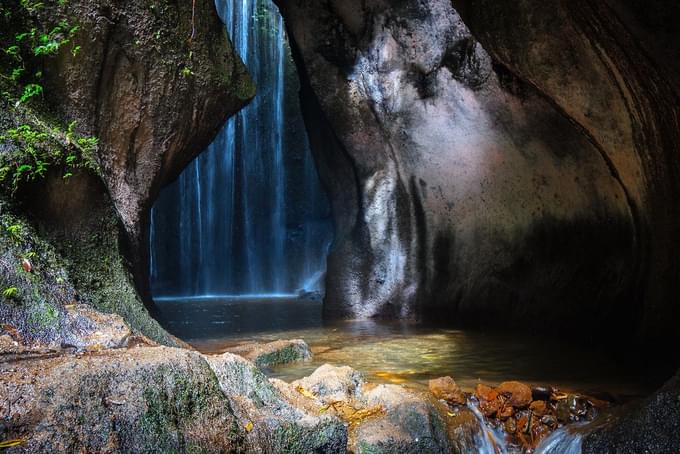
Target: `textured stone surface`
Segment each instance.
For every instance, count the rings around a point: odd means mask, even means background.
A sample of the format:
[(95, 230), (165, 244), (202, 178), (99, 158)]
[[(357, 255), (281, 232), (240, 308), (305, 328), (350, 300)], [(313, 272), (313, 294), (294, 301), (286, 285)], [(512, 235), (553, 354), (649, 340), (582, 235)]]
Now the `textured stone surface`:
[(432, 317), (470, 323), (542, 327), (550, 319), (572, 330), (588, 330), (601, 317), (613, 320), (630, 316), (617, 306), (634, 284), (637, 267), (635, 218), (627, 201), (626, 192), (597, 143), (554, 102), (495, 62), (472, 36), (448, 0), (429, 0), (424, 2), (342, 1), (309, 2), (301, 1), (280, 2), (303, 77), (302, 101), (321, 176), (329, 189), (336, 221), (336, 241), (329, 257), (325, 314), (346, 317)]
[(260, 343), (247, 343), (229, 349), (229, 352), (237, 354), (253, 362), (259, 367), (268, 367), (295, 362), (312, 360), (312, 353), (308, 345), (301, 339), (294, 339), (292, 340), (279, 340), (264, 344)]
[(676, 375), (671, 379), (659, 390), (645, 400), (619, 408), (612, 415), (596, 421), (589, 427), (584, 428), (583, 444), (582, 449), (584, 453), (615, 452), (650, 452), (669, 453), (677, 451), (680, 441), (680, 375)]
[[(41, 277), (40, 295), (22, 291), (22, 305), (0, 307), (0, 311), (22, 320), (30, 318), (22, 308), (35, 308), (40, 322), (50, 322), (64, 314), (63, 305), (81, 301), (93, 305), (98, 310), (121, 314), (134, 330), (166, 344), (180, 345), (147, 314), (143, 302), (154, 312), (148, 292), (146, 233), (148, 211), (162, 185), (171, 181), (209, 143), (226, 120), (254, 96), (254, 87), (239, 57), (234, 52), (211, 0), (193, 2), (118, 0), (79, 1), (42, 3), (29, 14), (16, 2), (16, 30), (7, 31), (12, 36), (24, 31), (20, 18), (28, 14), (29, 25), (49, 30), (63, 17), (79, 31), (56, 55), (43, 56), (26, 64), (42, 74), (43, 96), (33, 98), (27, 106), (16, 105), (3, 96), (0, 123), (2, 131), (25, 124), (50, 136), (48, 154), (70, 153), (67, 125), (73, 124), (77, 136), (96, 137), (99, 143), (93, 154), (101, 172), (79, 170), (67, 180), (55, 165), (43, 177), (23, 186), (13, 195), (12, 206), (2, 201), (3, 224), (9, 208), (22, 221), (37, 228), (13, 249), (26, 248), (45, 241), (53, 248), (49, 263), (41, 256), (31, 261), (32, 270), (23, 272)], [(11, 247), (2, 248), (2, 261), (22, 260)], [(20, 327), (43, 335), (46, 328), (35, 323)], [(43, 298), (42, 283), (60, 291)], [(3, 153), (16, 152), (17, 144), (1, 143)], [(7, 268), (8, 281), (25, 279)]]
[(626, 320), (642, 337), (650, 340), (676, 336), (675, 323), (680, 317), (680, 308), (676, 296), (680, 290), (677, 232), (680, 225), (680, 212), (675, 200), (680, 190), (680, 158), (676, 151), (680, 133), (678, 79), (673, 60), (662, 55), (677, 52), (677, 35), (666, 40), (667, 24), (676, 23), (680, 15), (677, 4), (663, 0), (651, 2), (621, 1), (591, 2), (581, 0), (572, 2), (523, 0), (518, 2), (453, 0), (474, 34), (495, 58), (537, 89), (580, 128), (595, 146), (624, 192), (634, 229), (630, 264), (633, 274), (628, 280), (634, 283), (631, 293), (620, 300), (618, 310), (631, 314), (632, 320)]
[(351, 451), (364, 454), (376, 452), (385, 453), (446, 453), (451, 452), (445, 421), (437, 407), (424, 396), (397, 385), (379, 385), (366, 393), (361, 397), (369, 407), (379, 405), (385, 409), (385, 415), (367, 420), (358, 426), (352, 435), (350, 447)]
[(361, 394), (361, 388), (364, 381), (362, 374), (348, 366), (342, 366), (338, 367), (329, 364), (325, 364), (316, 369), (312, 375), (293, 382), (293, 386), (300, 386), (304, 389), (310, 392), (322, 402), (326, 404), (338, 401), (351, 401)]
[(183, 350), (160, 347), (126, 350), (109, 350), (103, 353), (30, 360), (0, 364), (0, 439), (25, 439), (19, 450), (30, 452), (77, 452), (81, 450), (100, 452), (185, 452), (201, 448), (213, 452), (229, 452), (243, 447), (243, 428), (239, 426), (228, 401), (224, 397), (215, 376), (205, 360), (199, 354)]
[[(287, 400), (286, 396), (297, 392), (290, 388), (287, 393), (283, 393), (269, 381), (265, 375), (251, 362), (239, 356), (229, 353), (223, 355), (206, 357), (219, 380), (221, 388), (229, 400), (241, 424), (249, 425), (246, 431), (246, 439), (253, 452), (345, 452), (347, 440), (347, 429), (339, 419), (328, 414), (321, 414), (318, 406), (305, 407), (296, 405)], [(280, 383), (278, 386), (292, 388), (289, 384)]]

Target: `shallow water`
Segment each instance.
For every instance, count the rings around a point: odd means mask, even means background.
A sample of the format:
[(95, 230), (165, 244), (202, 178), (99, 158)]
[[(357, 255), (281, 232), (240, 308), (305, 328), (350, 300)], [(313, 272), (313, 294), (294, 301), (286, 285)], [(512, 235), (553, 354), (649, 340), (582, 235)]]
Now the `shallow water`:
[(321, 364), (348, 365), (364, 373), (369, 381), (401, 383), (414, 387), (425, 387), (428, 379), (450, 375), (468, 392), (479, 382), (493, 385), (508, 380), (518, 380), (533, 384), (548, 384), (564, 390), (611, 396), (622, 400), (643, 395), (652, 389), (640, 377), (638, 371), (624, 367), (597, 350), (588, 351), (571, 345), (509, 335), (484, 333), (440, 327), (370, 321), (322, 322), (320, 302), (278, 298), (274, 299), (196, 299), (189, 301), (157, 301), (165, 325), (171, 332), (206, 353), (220, 353), (235, 345), (248, 341), (266, 342), (278, 339), (303, 338), (315, 352), (313, 361), (282, 366), (267, 370), (268, 375), (290, 381), (310, 374)]

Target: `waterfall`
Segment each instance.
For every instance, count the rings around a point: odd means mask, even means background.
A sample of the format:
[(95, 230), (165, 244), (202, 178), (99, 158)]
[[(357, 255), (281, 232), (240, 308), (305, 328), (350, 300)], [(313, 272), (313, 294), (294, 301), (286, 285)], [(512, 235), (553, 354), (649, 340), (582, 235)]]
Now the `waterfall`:
[(249, 105), (228, 121), (216, 139), (180, 176), (177, 181), (163, 190), (151, 213), (150, 230), (151, 288), (155, 298), (268, 294), (291, 294), (301, 291), (319, 291), (332, 232), (329, 203), (321, 186), (311, 153), (299, 108), (297, 78), (292, 62), (282, 17), (269, 0), (216, 0), (216, 6), (236, 50), (248, 68), (258, 87), (257, 97)]

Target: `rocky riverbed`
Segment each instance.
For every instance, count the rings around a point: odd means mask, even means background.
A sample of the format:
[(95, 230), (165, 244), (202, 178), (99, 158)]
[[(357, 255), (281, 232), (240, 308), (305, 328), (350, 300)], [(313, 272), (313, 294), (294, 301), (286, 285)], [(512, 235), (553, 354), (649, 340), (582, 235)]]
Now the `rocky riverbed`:
[(347, 452), (363, 453), (418, 452), (532, 452), (548, 434), (565, 425), (594, 419), (609, 403), (594, 397), (563, 393), (549, 386), (535, 387), (511, 381), (492, 387), (480, 383), (473, 391), (462, 390), (450, 376), (429, 381), (429, 391), (396, 384), (372, 383), (350, 366), (322, 365), (310, 375), (290, 383), (266, 376), (258, 367), (288, 361), (307, 361), (312, 353), (301, 339), (263, 344), (250, 343), (233, 349), (245, 356), (229, 352), (211, 356), (188, 349), (163, 347), (141, 336), (135, 336), (123, 321), (81, 305), (72, 309), (89, 322), (78, 324), (80, 339), (44, 345), (26, 343), (11, 326), (3, 326), (0, 360), (0, 440), (16, 452), (149, 452), (161, 450), (181, 452)]

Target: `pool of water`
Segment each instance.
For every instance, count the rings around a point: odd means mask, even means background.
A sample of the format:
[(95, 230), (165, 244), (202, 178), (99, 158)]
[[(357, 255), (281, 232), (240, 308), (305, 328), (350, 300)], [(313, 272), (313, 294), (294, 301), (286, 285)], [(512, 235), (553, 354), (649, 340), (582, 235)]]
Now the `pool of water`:
[(399, 383), (414, 387), (425, 387), (429, 379), (449, 374), (468, 392), (479, 382), (492, 385), (508, 380), (556, 386), (563, 390), (603, 395), (622, 400), (647, 394), (655, 385), (646, 382), (637, 369), (620, 364), (600, 350), (565, 343), (526, 338), (514, 335), (468, 331), (452, 328), (372, 321), (351, 321), (324, 323), (321, 316), (321, 302), (279, 298), (271, 299), (215, 298), (186, 301), (164, 301), (158, 303), (164, 325), (174, 334), (188, 342), (204, 353), (219, 353), (246, 341), (266, 342), (281, 339), (302, 338), (309, 344), (314, 354), (313, 361), (276, 367), (265, 371), (269, 376), (291, 381), (310, 374), (321, 364), (348, 365), (364, 373), (368, 381)]

